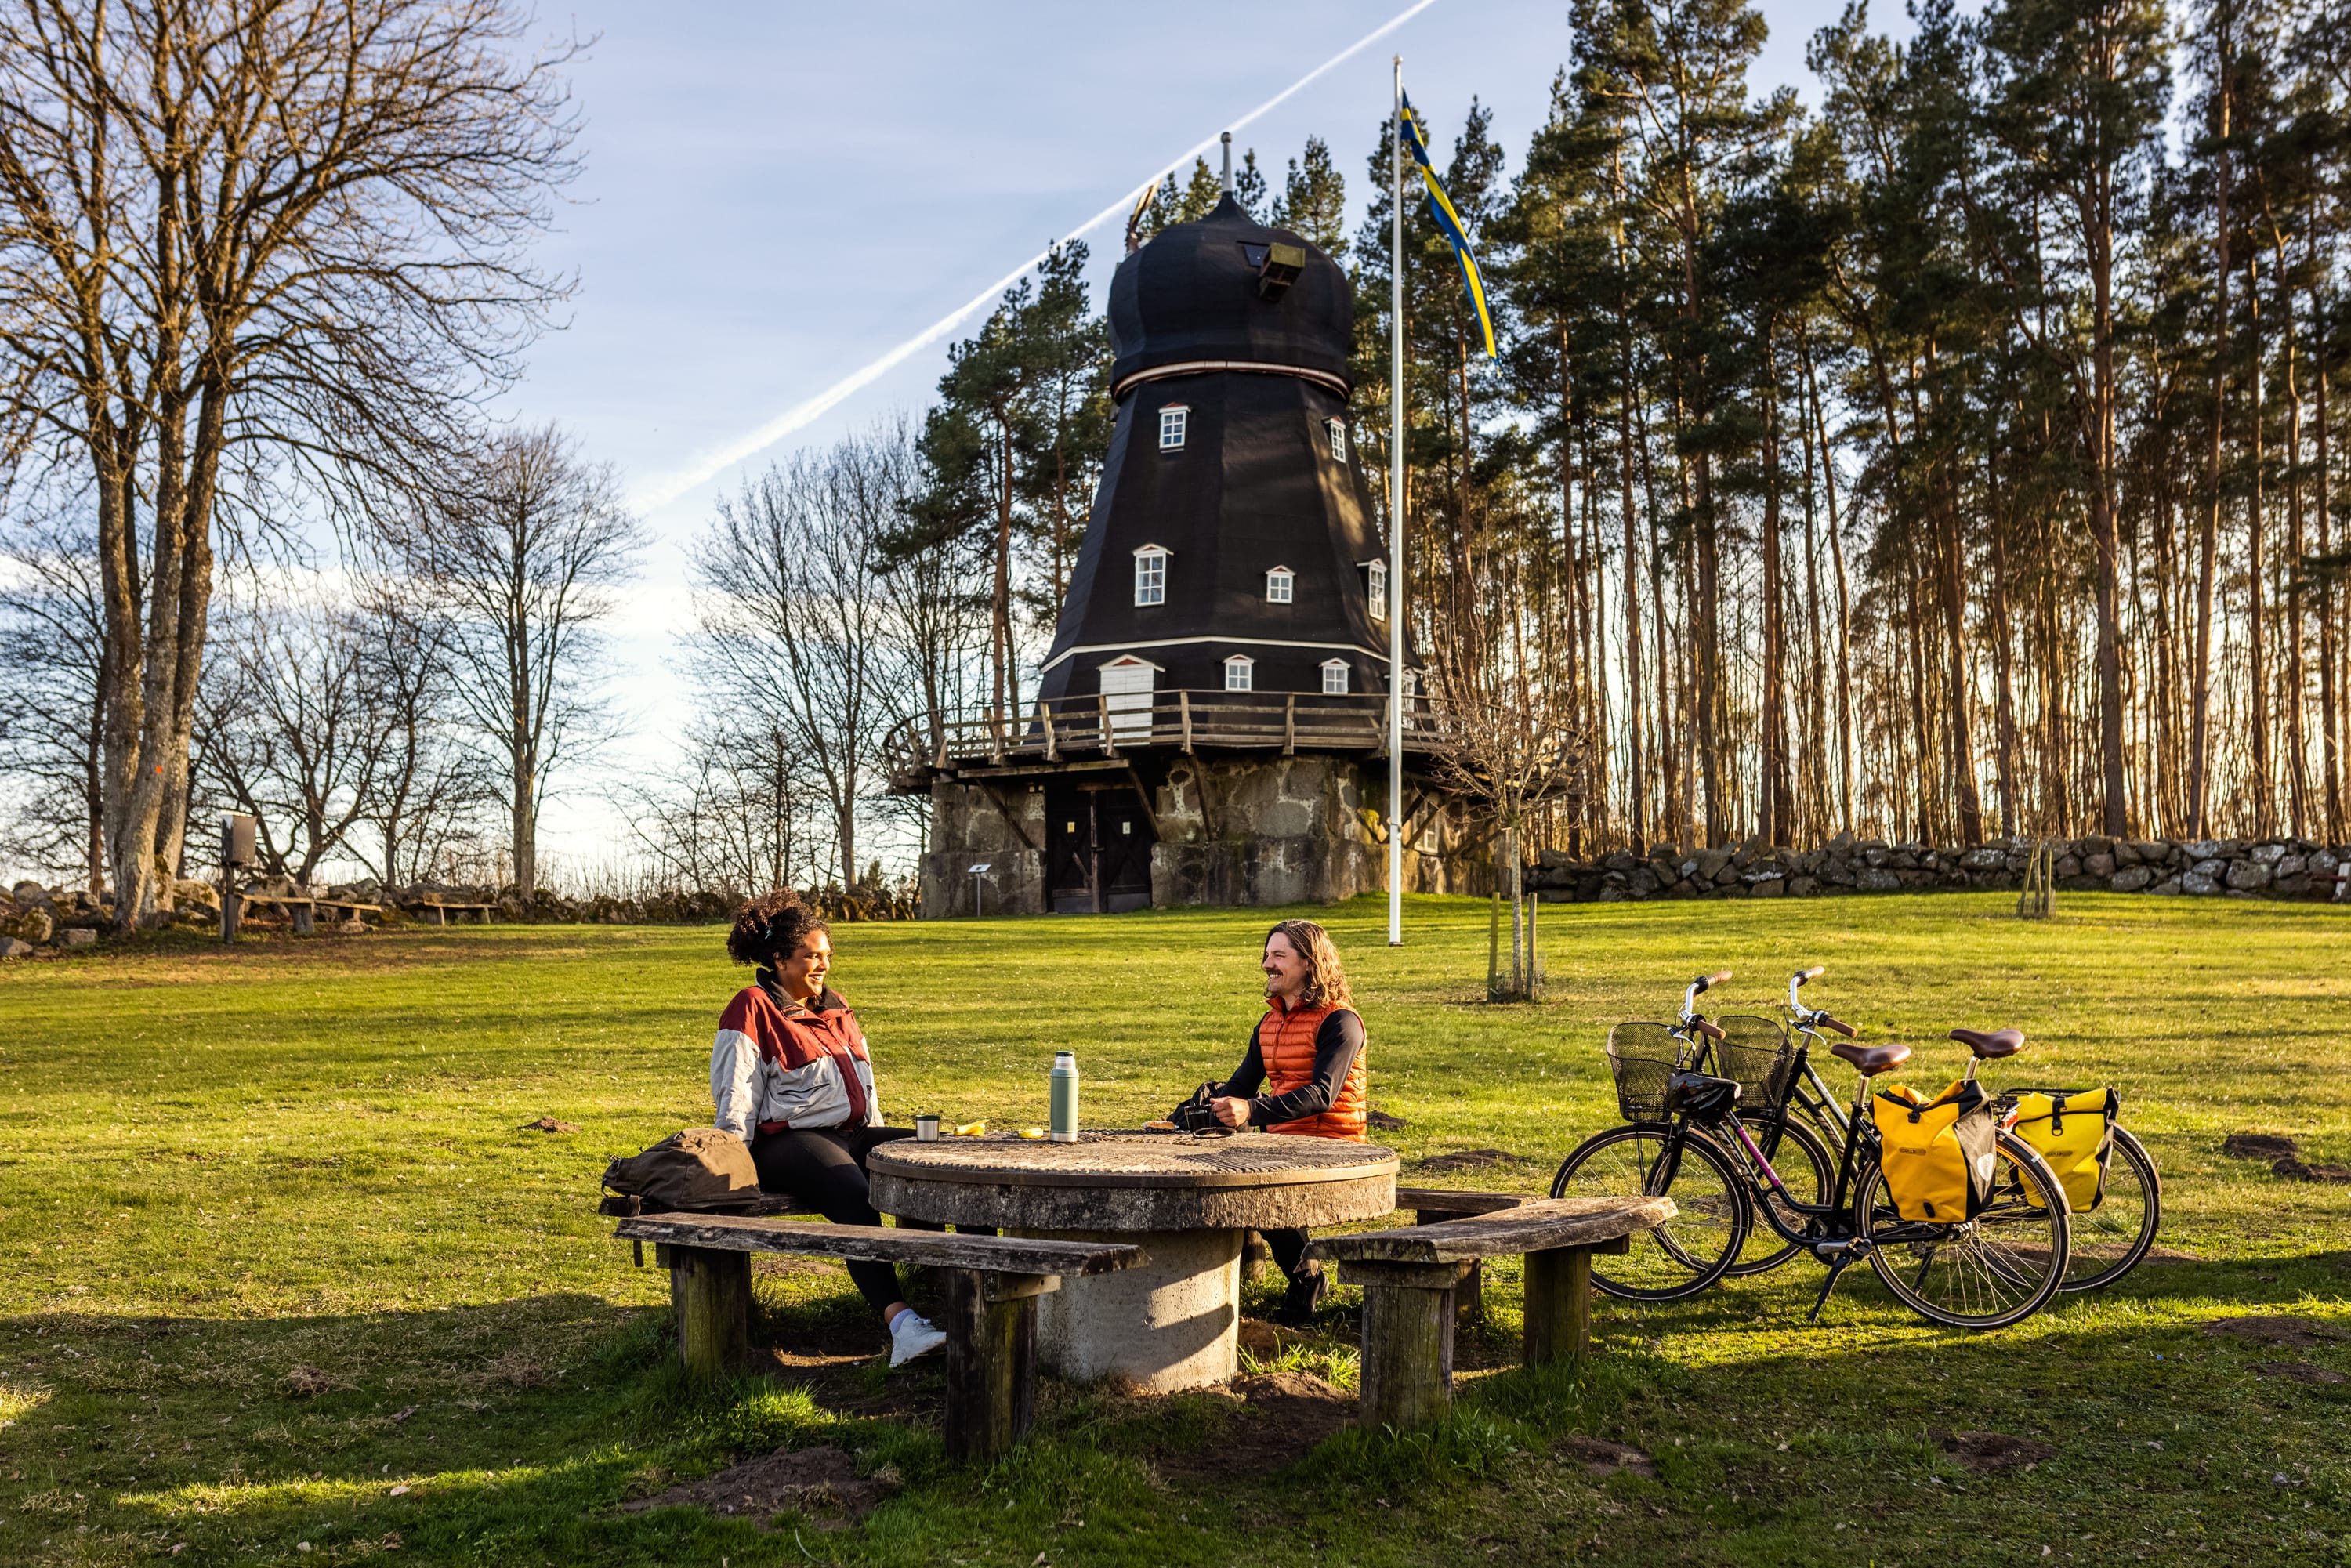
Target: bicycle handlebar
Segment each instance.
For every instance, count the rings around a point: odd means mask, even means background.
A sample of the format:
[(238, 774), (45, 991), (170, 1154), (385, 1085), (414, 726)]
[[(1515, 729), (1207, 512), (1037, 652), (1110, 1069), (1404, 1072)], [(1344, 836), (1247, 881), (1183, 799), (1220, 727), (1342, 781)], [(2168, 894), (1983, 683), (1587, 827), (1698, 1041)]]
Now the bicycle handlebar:
[(1814, 966), (1796, 972), (1792, 977), (1795, 984), (1799, 986), (1823, 976), (1825, 972), (1825, 966)]
[(1719, 1040), (1726, 1038), (1726, 1032), (1719, 1027), (1702, 1019), (1693, 1019), (1691, 1022), (1691, 1028), (1710, 1039)]
[(1857, 1030), (1854, 1027), (1823, 1013), (1814, 1015), (1814, 1021), (1823, 1027), (1832, 1030), (1848, 1038), (1857, 1037)]
[(1701, 994), (1712, 987), (1726, 983), (1733, 977), (1732, 972), (1727, 969), (1698, 977), (1692, 984), (1693, 992)]

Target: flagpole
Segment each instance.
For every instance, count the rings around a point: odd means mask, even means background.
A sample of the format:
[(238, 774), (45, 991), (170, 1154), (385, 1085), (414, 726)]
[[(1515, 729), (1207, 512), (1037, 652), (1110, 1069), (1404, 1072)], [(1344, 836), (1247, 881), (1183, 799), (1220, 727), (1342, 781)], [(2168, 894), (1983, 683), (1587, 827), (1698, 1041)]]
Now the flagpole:
[(1403, 540), (1405, 522), (1404, 407), (1404, 229), (1405, 180), (1402, 121), (1401, 55), (1393, 59), (1394, 84), (1391, 130), (1394, 172), (1394, 208), (1392, 215), (1389, 531), (1388, 604), (1390, 678), (1388, 826), (1389, 939), (1391, 946), (1403, 946), (1403, 711), (1407, 696), (1405, 660), (1405, 588)]

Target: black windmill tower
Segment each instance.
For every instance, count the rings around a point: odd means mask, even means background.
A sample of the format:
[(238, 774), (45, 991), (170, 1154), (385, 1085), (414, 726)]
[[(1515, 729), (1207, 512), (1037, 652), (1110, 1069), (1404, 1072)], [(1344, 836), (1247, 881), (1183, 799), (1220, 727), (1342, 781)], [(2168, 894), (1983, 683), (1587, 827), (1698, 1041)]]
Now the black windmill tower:
[(987, 772), (971, 760), (971, 737), (940, 743), (918, 771), (936, 801), (925, 910), (969, 913), (976, 886), (989, 911), (1113, 912), (1156, 904), (1264, 904), (1346, 896), (1382, 883), (1363, 809), (1384, 799), (1390, 604), (1386, 555), (1349, 432), (1353, 292), (1342, 267), (1298, 235), (1258, 223), (1233, 198), (1228, 139), (1224, 199), (1203, 220), (1167, 226), (1118, 266), (1108, 297), (1115, 420), (1105, 467), (1032, 711), (990, 720)]

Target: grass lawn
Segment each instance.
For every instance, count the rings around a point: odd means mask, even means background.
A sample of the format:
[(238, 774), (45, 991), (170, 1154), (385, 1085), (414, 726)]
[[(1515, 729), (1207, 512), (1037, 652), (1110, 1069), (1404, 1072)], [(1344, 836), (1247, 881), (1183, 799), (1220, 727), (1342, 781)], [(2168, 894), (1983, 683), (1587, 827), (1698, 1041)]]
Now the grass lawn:
[[(1405, 1439), (1344, 1435), (1280, 1469), (1255, 1406), (1209, 1394), (1152, 1402), (1049, 1385), (1037, 1439), (989, 1474), (948, 1469), (936, 1438), (937, 1371), (854, 1362), (881, 1344), (842, 1274), (819, 1266), (759, 1276), (767, 1327), (801, 1368), (695, 1396), (669, 1371), (665, 1277), (637, 1270), (590, 1209), (605, 1160), (706, 1118), (709, 1034), (735, 986), (716, 929), (500, 928), (206, 947), (190, 942), (8, 967), (0, 983), (0, 1563), (2351, 1563), (2351, 1186), (2294, 1183), (2219, 1151), (2232, 1130), (2291, 1133), (2310, 1162), (2351, 1163), (2351, 910), (2068, 894), (2054, 922), (2020, 923), (1999, 894), (1546, 908), (1551, 998), (1540, 1006), (1483, 1006), (1484, 905), (1416, 899), (1405, 947), (1389, 950), (1379, 900), (1329, 910), (1368, 1023), (1374, 1105), (1400, 1117), (1407, 1181), (1538, 1189), (1565, 1150), (1615, 1114), (1599, 1044), (1613, 1019), (1664, 1017), (1697, 969), (1736, 968), (1720, 1010), (1766, 1009), (1792, 967), (1827, 964), (1817, 995), (1874, 1038), (1918, 1041), (1922, 1088), (1958, 1071), (1949, 1025), (2020, 1025), (2034, 1040), (2016, 1075), (2115, 1085), (2167, 1178), (2165, 1257), (2116, 1288), (1987, 1336), (1929, 1328), (1855, 1269), (1817, 1326), (1803, 1320), (1821, 1272), (1808, 1260), (1664, 1308), (1599, 1305), (1600, 1354), (1581, 1380), (1514, 1369), (1518, 1275), (1496, 1268), (1453, 1423)], [(1134, 1125), (1235, 1062), (1253, 1019), (1259, 912), (1181, 912), (1122, 917), (843, 927), (835, 974), (874, 1041), (885, 1108), (1024, 1124), (1043, 1121), (1051, 1051), (1079, 1052), (1089, 1124)], [(787, 1517), (771, 1530), (683, 1508), (622, 1512), (619, 1505), (774, 1448), (831, 1444), (892, 1492), (862, 1523)], [(1952, 1431), (1994, 1431), (2048, 1446), (2032, 1468), (1978, 1475), (1937, 1443)], [(1278, 1365), (1350, 1380), (1352, 1291)], [(1434, 1178), (1413, 1162), (1475, 1147), (1522, 1155), (1515, 1166)], [(2308, 1319), (2296, 1345), (2207, 1332), (2248, 1313)], [(1594, 1440), (1642, 1449), (1654, 1474), (1593, 1472)], [(568, 1134), (518, 1130), (541, 1115), (577, 1124)]]

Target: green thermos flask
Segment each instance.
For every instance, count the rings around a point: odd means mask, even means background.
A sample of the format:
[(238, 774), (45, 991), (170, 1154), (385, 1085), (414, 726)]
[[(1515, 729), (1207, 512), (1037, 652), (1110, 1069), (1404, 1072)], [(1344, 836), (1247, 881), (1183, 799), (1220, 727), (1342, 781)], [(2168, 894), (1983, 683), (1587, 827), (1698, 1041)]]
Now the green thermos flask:
[(1079, 1074), (1073, 1051), (1056, 1051), (1050, 1076), (1050, 1140), (1072, 1144), (1078, 1141), (1079, 1098)]

